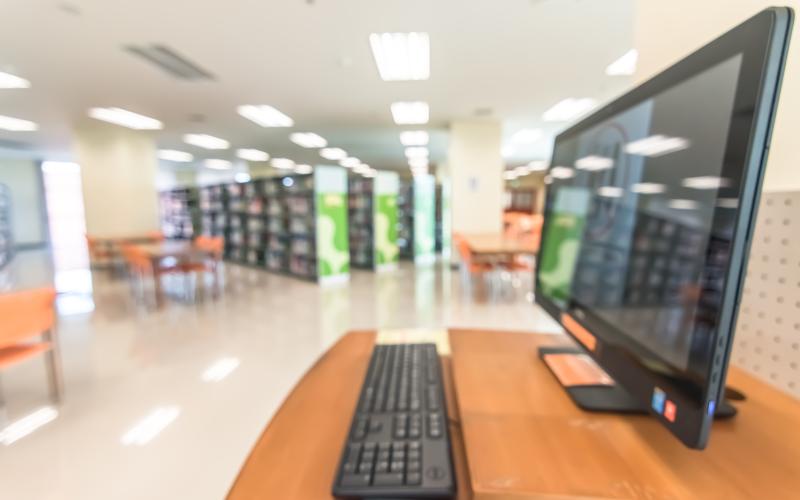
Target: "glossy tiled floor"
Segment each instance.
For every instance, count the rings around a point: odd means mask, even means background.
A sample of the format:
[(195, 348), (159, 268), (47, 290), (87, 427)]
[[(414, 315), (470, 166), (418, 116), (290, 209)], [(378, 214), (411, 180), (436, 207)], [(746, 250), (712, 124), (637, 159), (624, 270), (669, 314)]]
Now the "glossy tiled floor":
[[(416, 268), (404, 264), (397, 272), (381, 275), (357, 271), (348, 286), (328, 288), (247, 268), (226, 266), (226, 291), (219, 300), (201, 299), (196, 305), (170, 300), (165, 308), (155, 312), (133, 302), (127, 283), (95, 272), (92, 297), (76, 293), (61, 299), (60, 334), (66, 381), (66, 398), (55, 419), (9, 445), (0, 444), (0, 499), (222, 499), (256, 439), (286, 394), (319, 354), (349, 329), (442, 326), (479, 327), (525, 331), (559, 331), (524, 295), (525, 279), (516, 297), (493, 300), (474, 299), (461, 288), (458, 273), (438, 268)], [(48, 403), (43, 364), (37, 359), (5, 372), (3, 377), (9, 421), (16, 421)], [(89, 288), (79, 281), (89, 275), (78, 273), (60, 279), (78, 284), (77, 290)]]

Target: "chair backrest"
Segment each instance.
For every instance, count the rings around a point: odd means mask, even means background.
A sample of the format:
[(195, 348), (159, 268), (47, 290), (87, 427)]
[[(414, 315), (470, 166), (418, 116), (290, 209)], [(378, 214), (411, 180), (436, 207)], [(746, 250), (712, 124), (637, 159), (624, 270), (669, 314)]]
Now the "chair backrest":
[(466, 239), (458, 233), (453, 233), (453, 239), (455, 243), (460, 257), (463, 263), (467, 265), (471, 265), (473, 258), (472, 251)]
[(224, 252), (224, 238), (221, 236), (214, 237), (198, 236), (194, 242), (197, 247), (207, 251), (211, 252), (216, 259), (221, 259), (222, 255)]
[(124, 244), (120, 246), (120, 251), (127, 264), (132, 268), (143, 270), (150, 265), (150, 261), (140, 249), (134, 245), (130, 244)]
[(55, 303), (56, 291), (51, 287), (39, 288), (4, 294), (0, 294), (0, 342), (0, 348), (12, 346), (32, 337), (40, 335), (53, 327), (55, 319)]

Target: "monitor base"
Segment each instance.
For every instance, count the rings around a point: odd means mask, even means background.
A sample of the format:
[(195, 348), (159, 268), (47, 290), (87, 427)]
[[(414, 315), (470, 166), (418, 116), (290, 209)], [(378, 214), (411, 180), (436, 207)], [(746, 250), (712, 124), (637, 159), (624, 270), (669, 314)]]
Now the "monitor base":
[[(564, 389), (576, 405), (584, 410), (594, 412), (606, 412), (636, 414), (650, 414), (650, 409), (634, 398), (623, 388), (617, 384), (575, 385), (568, 386), (561, 384)], [(547, 354), (569, 354), (582, 355), (587, 353), (579, 348), (567, 347), (540, 347), (538, 356), (543, 359)], [(715, 419), (721, 419), (730, 418), (736, 415), (737, 409), (726, 400), (718, 406), (715, 413)], [(561, 383), (557, 375), (546, 361), (546, 366), (556, 375), (556, 379)], [(742, 395), (737, 391), (731, 389), (732, 394)], [(726, 389), (726, 394), (730, 391)]]

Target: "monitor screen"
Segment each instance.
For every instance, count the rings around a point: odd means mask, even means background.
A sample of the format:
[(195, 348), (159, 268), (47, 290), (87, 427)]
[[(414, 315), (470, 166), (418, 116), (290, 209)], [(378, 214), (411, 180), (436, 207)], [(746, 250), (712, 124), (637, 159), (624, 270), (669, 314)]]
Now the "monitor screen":
[(647, 406), (653, 394), (666, 394), (673, 406), (680, 402), (680, 417), (658, 415), (687, 445), (701, 447), (705, 443), (726, 364), (749, 238), (751, 233), (785, 47), (790, 15), (786, 9), (766, 10), (556, 137), (549, 173), (544, 225), (536, 272), (536, 300), (561, 321), (577, 321), (593, 340), (572, 333), (619, 383)]

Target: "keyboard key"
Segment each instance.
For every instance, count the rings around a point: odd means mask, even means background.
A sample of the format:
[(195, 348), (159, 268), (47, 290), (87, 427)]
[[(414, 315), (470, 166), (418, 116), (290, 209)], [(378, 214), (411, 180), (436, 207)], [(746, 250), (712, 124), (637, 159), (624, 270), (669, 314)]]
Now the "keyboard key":
[(419, 450), (410, 450), (408, 453), (408, 458), (410, 461), (413, 460), (420, 460), (421, 455)]
[(359, 475), (367, 474), (367, 475), (371, 473), (372, 471), (372, 463), (370, 462), (363, 462), (359, 464), (357, 471)]
[(417, 450), (421, 449), (421, 442), (419, 441), (413, 441), (409, 443), (408, 448), (411, 450)]
[(377, 486), (397, 486), (403, 484), (403, 473), (383, 473), (381, 474), (375, 474), (373, 485)]
[(419, 472), (421, 468), (421, 462), (418, 460), (409, 460), (408, 464), (407, 469), (410, 472)]
[(378, 452), (377, 460), (381, 461), (389, 461), (390, 455), (390, 451), (388, 450), (383, 450)]
[(347, 487), (354, 487), (369, 486), (371, 474), (346, 474), (342, 476), (341, 485)]
[(390, 464), (390, 468), (391, 472), (402, 472), (404, 468), (404, 461), (397, 460), (393, 460)]
[(355, 473), (357, 468), (357, 464), (354, 462), (346, 462), (342, 467), (342, 471), (346, 473)]
[(379, 460), (376, 464), (375, 468), (375, 472), (378, 473), (384, 473), (389, 471), (389, 464), (388, 460)]
[(373, 451), (365, 451), (362, 453), (361, 460), (363, 462), (367, 462), (371, 463), (374, 461), (375, 457), (375, 452)]
[(372, 451), (376, 451), (377, 447), (377, 443), (375, 442), (365, 442), (363, 445), (363, 449), (365, 452)]
[(418, 472), (411, 472), (406, 475), (406, 484), (413, 485), (419, 485), (421, 482), (421, 474)]

